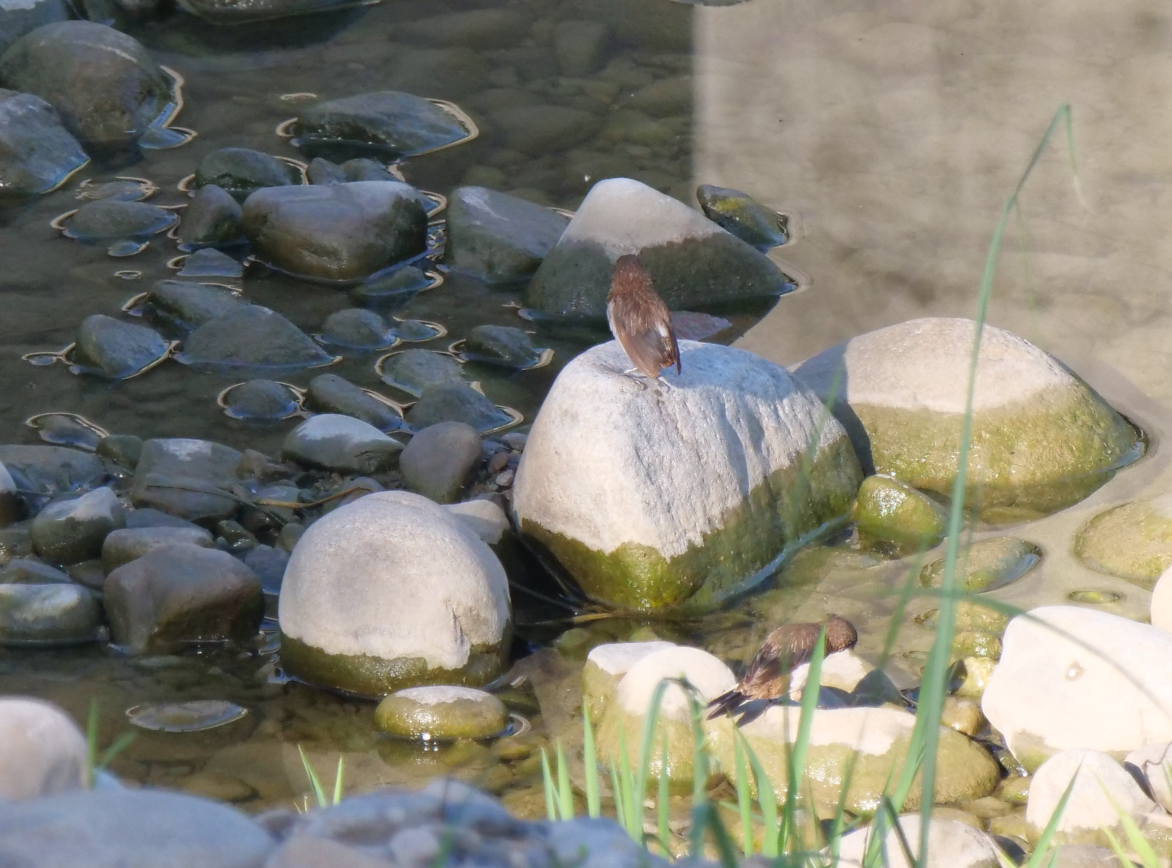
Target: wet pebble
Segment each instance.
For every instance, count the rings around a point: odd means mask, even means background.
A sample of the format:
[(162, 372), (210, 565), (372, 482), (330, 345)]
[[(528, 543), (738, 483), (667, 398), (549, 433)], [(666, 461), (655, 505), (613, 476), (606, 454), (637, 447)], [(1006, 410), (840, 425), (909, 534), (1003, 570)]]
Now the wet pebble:
[(113, 531), (105, 538), (101, 550), (102, 564), (107, 571), (111, 571), (144, 555), (155, 548), (176, 543), (182, 543), (208, 548), (212, 548), (214, 541), (211, 533), (201, 527), (149, 527), (123, 528)]
[(111, 488), (102, 487), (76, 498), (53, 501), (43, 508), (34, 519), (32, 525), (32, 539), (34, 550), (48, 561), (61, 564), (71, 564), (97, 557), (101, 554), (103, 541), (109, 533), (125, 526), (125, 510)]
[(450, 355), (428, 350), (411, 349), (389, 355), (381, 365), (381, 375), (384, 382), (415, 396), (420, 396), (424, 389), (430, 386), (445, 384), (459, 384), (464, 383), (461, 364)]
[(143, 440), (135, 435), (113, 434), (102, 438), (96, 446), (95, 451), (101, 457), (108, 458), (123, 467), (133, 470), (137, 464), (141, 455)]
[(343, 174), (344, 182), (371, 181), (398, 181), (402, 180), (380, 163), (368, 158), (359, 157), (345, 161), (339, 167)]
[(106, 199), (83, 204), (65, 223), (63, 232), (66, 236), (87, 243), (105, 243), (126, 240), (141, 241), (170, 228), (178, 219), (174, 212), (147, 203), (113, 200)]
[(102, 623), (102, 608), (94, 592), (77, 584), (0, 584), (0, 645), (65, 645), (97, 641)]
[(142, 729), (158, 732), (197, 732), (215, 728), (240, 720), (248, 713), (246, 708), (226, 700), (193, 700), (184, 702), (159, 702), (140, 705), (128, 710), (125, 715), (132, 724)]
[(315, 157), (309, 162), (306, 173), (309, 182), (316, 185), (343, 183), (347, 180), (342, 168), (336, 163), (321, 157)]
[(491, 114), (494, 126), (507, 147), (534, 156), (538, 156), (571, 148), (594, 136), (602, 125), (599, 117), (593, 113), (558, 105), (531, 105), (505, 108)]
[(89, 451), (95, 451), (98, 444), (107, 434), (101, 429), (81, 417), (67, 413), (45, 413), (28, 420), (27, 424), (35, 430), (41, 440), (50, 444), (68, 446)]
[[(1007, 585), (1024, 575), (1041, 561), (1042, 552), (1035, 544), (1013, 537), (1000, 537), (974, 542), (961, 556), (962, 572), (956, 576), (956, 590), (964, 592), (983, 592)], [(920, 575), (921, 584), (926, 587), (941, 587), (945, 568), (945, 559), (939, 559), (924, 567)]]
[(1172, 494), (1164, 494), (1149, 500), (1136, 501), (1107, 509), (1090, 520), (1076, 533), (1073, 549), (1081, 561), (1094, 569), (1117, 576), (1149, 589), (1158, 577), (1172, 565)]
[(481, 690), (458, 686), (434, 685), (404, 689), (392, 694), (381, 701), (375, 711), (375, 724), (378, 729), (400, 737), (451, 740), (462, 738), (482, 739), (501, 734), (507, 722), (507, 711), (500, 699)]
[(393, 330), (389, 328), (378, 314), (370, 310), (354, 308), (337, 311), (327, 317), (323, 325), (319, 340), (328, 345), (349, 349), (366, 350), (384, 349), (394, 345), (397, 341)]
[(243, 305), (202, 324), (186, 339), (176, 359), (185, 364), (219, 370), (245, 369), (259, 372), (267, 370), (294, 370), (328, 364), (334, 359), (308, 336), (280, 314), (258, 305)]
[(244, 558), (244, 563), (258, 575), (261, 581), (264, 593), (269, 597), (278, 596), (290, 555), (282, 549), (262, 544), (252, 548)]
[(765, 207), (741, 191), (710, 185), (700, 185), (697, 189), (697, 198), (706, 216), (731, 233), (754, 247), (764, 250), (784, 244), (788, 237), (783, 219), (775, 212)]
[(17, 557), (10, 560), (0, 571), (0, 584), (67, 584), (71, 582), (70, 576), (65, 572), (35, 559), (24, 557)]
[(242, 211), (239, 203), (223, 188), (213, 183), (207, 183), (199, 188), (183, 214), (179, 229), (179, 240), (182, 244), (195, 247), (224, 245), (244, 240), (241, 225)]
[(224, 393), (222, 398), (225, 414), (232, 418), (244, 420), (270, 422), (287, 418), (300, 412), (300, 396), (285, 384), (268, 379), (254, 379), (231, 387)]
[(309, 418), (288, 434), (281, 449), (283, 457), (307, 466), (342, 472), (369, 474), (384, 471), (396, 465), (403, 445), (368, 423), (349, 416), (334, 414), (324, 414)]
[[(157, 510), (170, 516), (172, 522), (183, 520), (217, 520), (233, 517), (238, 507), (237, 500), (228, 493), (237, 480), (236, 472), (242, 456), (237, 450), (214, 442), (187, 438), (167, 438), (146, 440), (136, 469), (131, 497), (140, 514)], [(153, 523), (157, 524), (162, 519), (154, 518)]]
[(459, 499), (460, 494), (469, 482), (482, 457), (481, 441), (476, 429), (464, 423), (453, 421), (431, 425), (418, 431), (400, 456), (399, 465), (406, 487), (439, 503), (450, 503)]
[(405, 342), (422, 342), (433, 339), (445, 333), (438, 324), (412, 319), (405, 320), (398, 320), (394, 328), (400, 339)]
[(899, 547), (913, 550), (931, 548), (943, 539), (947, 525), (947, 512), (934, 500), (900, 480), (884, 475), (872, 475), (865, 479), (858, 493), (856, 516), (859, 532), (872, 539), (892, 543)]
[(447, 216), (447, 239), (444, 256), (446, 264), (453, 270), (471, 275), (489, 283), (513, 282), (530, 277), (561, 236), (570, 220), (565, 216), (517, 197), (480, 187), (459, 187), (451, 194)]
[(210, 248), (204, 248), (189, 254), (184, 260), (178, 275), (182, 277), (213, 277), (235, 279), (243, 277), (244, 267), (240, 262), (228, 255), (218, 250)]
[(351, 291), (351, 297), (355, 303), (363, 305), (386, 305), (403, 304), (417, 293), (429, 287), (432, 282), (422, 270), (415, 266), (408, 265), (397, 268), (386, 274), (378, 276), (366, 282), (361, 283)]
[(198, 189), (210, 184), (219, 187), (241, 203), (254, 191), (261, 188), (301, 184), (300, 172), (293, 166), (268, 154), (247, 148), (227, 147), (212, 152), (204, 157), (195, 173), (194, 186)]
[(529, 334), (519, 328), (506, 326), (483, 325), (473, 328), (464, 344), (464, 355), (469, 360), (520, 368), (531, 367), (540, 359), (540, 352), (533, 344)]
[(419, 399), (405, 415), (406, 422), (417, 430), (445, 421), (463, 422), (480, 432), (486, 432), (510, 424), (514, 419), (494, 404), (481, 393), (464, 383), (450, 383), (427, 386), (423, 391)]
[[(73, 172), (88, 162), (88, 158), (78, 143), (62, 124), (57, 112), (40, 97), (0, 89), (0, 187), (6, 195), (23, 196), (48, 192), (58, 186)], [(3, 30), (0, 24), (0, 42), (3, 42)], [(40, 3), (42, 7), (50, 4)]]
[(147, 296), (146, 305), (169, 322), (189, 327), (196, 327), (247, 304), (244, 300), (226, 288), (176, 280), (163, 280), (156, 283)]
[(152, 329), (95, 313), (81, 323), (73, 352), (71, 369), (75, 372), (119, 379), (131, 377), (165, 358), (170, 351), (170, 344)]
[(308, 408), (316, 412), (343, 414), (363, 421), (384, 432), (400, 429), (403, 425), (403, 419), (400, 411), (386, 402), (380, 400), (349, 381), (335, 374), (321, 374), (310, 381), (306, 393), (306, 403)]
[[(67, 491), (95, 488), (107, 481), (108, 474), (101, 460), (92, 454), (65, 447), (42, 445), (0, 445), (0, 461), (16, 483), (9, 490), (21, 489), (33, 495), (32, 500), (36, 501), (35, 495), (55, 495)], [(0, 493), (7, 487), (7, 481), (0, 472)], [(0, 495), (0, 507), (5, 499)], [(5, 512), (0, 508), (0, 516)]]

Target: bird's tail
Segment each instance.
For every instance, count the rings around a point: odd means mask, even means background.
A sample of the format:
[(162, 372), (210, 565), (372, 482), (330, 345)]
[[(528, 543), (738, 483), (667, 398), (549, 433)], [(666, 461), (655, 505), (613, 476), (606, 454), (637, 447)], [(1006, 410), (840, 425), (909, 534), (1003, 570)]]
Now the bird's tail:
[(745, 695), (735, 688), (710, 701), (708, 707), (711, 711), (708, 716), (710, 720), (726, 713), (731, 714), (745, 699)]

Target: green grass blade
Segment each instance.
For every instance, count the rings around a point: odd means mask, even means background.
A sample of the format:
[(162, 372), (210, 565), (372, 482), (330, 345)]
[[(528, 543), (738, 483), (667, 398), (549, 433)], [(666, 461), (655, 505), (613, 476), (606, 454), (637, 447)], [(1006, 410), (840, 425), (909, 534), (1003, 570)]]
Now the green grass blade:
[(558, 801), (560, 819), (565, 820), (573, 819), (574, 815), (573, 793), (564, 750), (559, 740), (556, 750)]
[(301, 745), (298, 745), (298, 749), (302, 763), (310, 783), (316, 801), (319, 808), (324, 808), (328, 806), (324, 790), (318, 776), (312, 767)]
[(592, 724), (584, 708), (583, 713), (583, 728), (584, 738), (583, 759), (585, 767), (585, 787), (588, 817), (598, 818), (601, 814), (600, 787), (597, 754)]
[(803, 688), (798, 733), (793, 747), (789, 754), (788, 785), (783, 814), (781, 849), (785, 850), (797, 833), (796, 815), (802, 781), (805, 777), (805, 765), (821, 684), (821, 669), (825, 654), (826, 625), (823, 625), (809, 665), (807, 680)]
[(748, 766), (743, 745), (743, 735), (734, 726), (734, 744), (737, 800), (741, 823), (742, 841), (742, 851), (746, 857), (752, 855), (753, 849), (753, 844), (751, 808), (751, 789), (748, 777)]
[[(638, 795), (640, 806), (645, 797), (651, 762), (653, 757), (653, 747), (654, 737), (664, 695), (673, 682), (664, 678), (656, 687), (644, 718), (641, 736), (641, 741), (635, 780), (635, 791)], [(661, 759), (661, 774), (666, 773), (667, 757), (665, 754)]]
[(125, 732), (120, 735), (103, 753), (94, 767), (96, 770), (105, 769), (112, 763), (114, 759), (126, 749), (136, 739), (137, 734), (133, 732)]
[(556, 788), (552, 777), (546, 749), (542, 746), (541, 753), (541, 763), (543, 784), (547, 814), (547, 819), (552, 822), (557, 820)]
[(625, 811), (621, 816), (620, 822), (634, 841), (642, 842), (642, 811), (643, 793), (636, 794), (635, 785), (635, 777), (630, 761), (625, 738), (624, 728), (620, 726), (618, 731), (619, 739), (619, 776)]
[[(1051, 842), (1056, 834), (1061, 820), (1072, 792), (1077, 773), (1071, 779), (1063, 793), (1052, 815), (1035, 845), (1030, 858), (1021, 868), (1040, 868), (1043, 864)], [(1056, 852), (1052, 855), (1056, 857)]]
[[(1138, 825), (1130, 814), (1123, 810), (1100, 780), (1100, 786), (1116, 813), (1132, 847), (1143, 863), (1145, 868), (1159, 868), (1160, 864), (1159, 858), (1149, 843), (1144, 837)], [(1114, 841), (1114, 836), (1109, 829), (1101, 828), (1113, 843), (1113, 848), (1118, 843)]]
[[(706, 801), (694, 808), (693, 817), (693, 837), (702, 843), (705, 832), (711, 832), (717, 851), (720, 865), (724, 868), (738, 868), (738, 862), (733, 842), (720, 819), (715, 806), (710, 801)], [(692, 850), (693, 856), (701, 856), (702, 849), (694, 844)], [(698, 827), (699, 834), (695, 835)]]
[(623, 789), (620, 783), (619, 773), (612, 762), (609, 767), (614, 802), (615, 806), (616, 820), (625, 828), (626, 809)]
[(336, 771), (334, 790), (331, 804), (336, 805), (340, 803), (342, 799), (344, 772), (344, 755), (340, 755)]
[(764, 834), (762, 853), (767, 858), (776, 858), (780, 852), (780, 837), (781, 831), (778, 820), (778, 801), (774, 788), (759, 759), (739, 729), (734, 729), (734, 736), (741, 744), (753, 773), (757, 789), (757, 796), (763, 822)]
[(99, 715), (99, 705), (97, 699), (92, 699), (88, 710), (86, 732), (87, 751), (86, 756), (86, 781), (88, 786), (92, 788), (95, 783), (98, 760), (98, 744), (100, 720)]
[[(657, 795), (657, 831), (659, 840), (663, 850), (663, 854), (666, 859), (670, 851), (670, 805), (669, 776), (661, 772), (658, 780)], [(666, 729), (663, 733), (661, 745), (661, 756), (665, 758), (669, 755)]]

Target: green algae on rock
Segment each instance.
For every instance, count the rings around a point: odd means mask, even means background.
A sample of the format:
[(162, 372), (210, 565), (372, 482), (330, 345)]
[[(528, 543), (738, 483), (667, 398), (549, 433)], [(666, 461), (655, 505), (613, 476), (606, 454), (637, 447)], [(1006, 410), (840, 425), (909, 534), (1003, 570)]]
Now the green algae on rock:
[(462, 738), (480, 739), (499, 735), (504, 731), (508, 718), (507, 709), (501, 700), (487, 692), (466, 687), (446, 685), (430, 685), (400, 690), (383, 699), (375, 710), (375, 724), (378, 729), (400, 737), (451, 740)]
[(613, 700), (620, 681), (633, 666), (644, 658), (658, 651), (675, 647), (673, 643), (659, 640), (602, 644), (589, 651), (582, 675), (583, 708), (587, 716), (595, 725), (601, 720), (603, 713)]
[[(1024, 575), (1041, 561), (1042, 555), (1041, 549), (1032, 543), (1013, 537), (999, 537), (975, 542), (960, 552), (956, 589), (960, 591), (973, 592), (990, 591), (1008, 584)], [(939, 588), (942, 584), (945, 565), (945, 559), (939, 559), (927, 565), (920, 572), (920, 582), (925, 587)]]
[(638, 384), (622, 374), (630, 364), (616, 342), (600, 345), (577, 357), (561, 372), (535, 421), (519, 466), (514, 489), (514, 519), (526, 541), (554, 568), (568, 574), (589, 596), (608, 605), (634, 610), (707, 609), (765, 577), (796, 547), (823, 529), (845, 520), (861, 478), (857, 458), (842, 427), (827, 415), (815, 396), (792, 380), (784, 369), (744, 351), (682, 340), (683, 375), (671, 377), (671, 388)]
[[(966, 501), (991, 518), (1001, 511), (1037, 515), (1052, 512), (1083, 499), (1143, 452), (1138, 432), (1097, 394), (1058, 361), (1020, 337), (988, 325), (983, 330), (974, 397)], [(968, 319), (929, 318), (914, 320), (862, 335), (820, 353), (796, 367), (795, 375), (833, 405), (834, 412), (851, 436), (866, 471), (888, 473), (921, 490), (949, 494), (955, 479), (968, 383), (975, 323)]]
[[(842, 808), (853, 814), (867, 816), (874, 814), (890, 781), (898, 779), (907, 757), (916, 717), (905, 710), (885, 707), (820, 709), (815, 712), (806, 761), (806, 771), (819, 817), (833, 817), (843, 797)], [(984, 748), (954, 730), (940, 726), (936, 764), (935, 803), (950, 803), (989, 795), (1000, 780), (1000, 766)], [(788, 756), (797, 737), (800, 709), (792, 706), (772, 706), (757, 718), (740, 727), (740, 731), (758, 757), (776, 793), (782, 799), (788, 788)], [(727, 716), (705, 722), (707, 745), (731, 781), (736, 782), (737, 768), (734, 753), (734, 722)], [(918, 775), (903, 807), (914, 811), (921, 803), (920, 779)]]
[(1118, 576), (1149, 590), (1160, 576), (1172, 563), (1172, 495), (1163, 495), (1152, 499), (1133, 502), (1114, 507), (1097, 515), (1078, 531), (1074, 544), (1075, 554), (1082, 562), (1096, 570)]
[(868, 537), (894, 543), (898, 546), (913, 549), (926, 549), (937, 545), (945, 536), (948, 514), (940, 504), (900, 480), (884, 475), (871, 475), (864, 480), (857, 496), (856, 517), (860, 533)]

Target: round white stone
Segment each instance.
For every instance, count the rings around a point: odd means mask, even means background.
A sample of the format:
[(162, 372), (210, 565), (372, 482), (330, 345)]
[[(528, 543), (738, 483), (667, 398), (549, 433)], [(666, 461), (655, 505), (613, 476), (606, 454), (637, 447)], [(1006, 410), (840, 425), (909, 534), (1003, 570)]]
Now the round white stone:
[(493, 702), (499, 701), (491, 694), (478, 689), (455, 685), (427, 685), (402, 689), (391, 695), (410, 700), (428, 706), (447, 704), (463, 700), (478, 702), (488, 701)]
[(1053, 606), (1036, 609), (1011, 621), (1004, 635), (1002, 655), (982, 699), (982, 710), (991, 723), (1005, 736), (1008, 748), (1021, 758), (1020, 752), (1042, 748), (1050, 753), (1075, 748), (1124, 753), (1149, 743), (1172, 741), (1172, 633), (1105, 612), (1079, 607)]
[(486, 499), (477, 499), (443, 506), (447, 511), (455, 516), (485, 542), (491, 545), (496, 545), (509, 529), (508, 519), (503, 510), (495, 503)]
[[(811, 729), (809, 744), (813, 746), (844, 745), (857, 753), (879, 756), (886, 754), (900, 737), (909, 737), (915, 725), (915, 716), (904, 710), (880, 707), (816, 709)], [(778, 741), (796, 742), (799, 732), (801, 709), (796, 706), (771, 705), (760, 715), (742, 725), (741, 730), (747, 736)]]
[[(919, 868), (997, 868), (1000, 864), (997, 857), (997, 850), (989, 836), (967, 824), (954, 820), (933, 818), (929, 823), (927, 859)], [(844, 835), (840, 843), (838, 866), (842, 868), (857, 868), (862, 864), (874, 828), (869, 826)], [(887, 831), (884, 841), (886, 859), (881, 858), (876, 864), (885, 865), (889, 868), (912, 868), (904, 855), (903, 848), (895, 829)], [(921, 835), (921, 817), (917, 813), (899, 816), (900, 828), (914, 856), (919, 856)]]
[(660, 640), (643, 642), (611, 643), (597, 646), (590, 651), (587, 657), (587, 664), (593, 664), (606, 673), (613, 676), (624, 675), (638, 662), (655, 652), (675, 647), (674, 643)]
[(375, 656), (381, 658), (422, 657), (430, 668), (458, 669), (467, 663), (473, 646), (499, 644), (511, 617), (507, 575), (491, 549), (461, 521), (428, 499), (405, 491), (371, 493), (331, 513), (311, 525), (295, 546), (285, 573), (279, 603), (279, 624), (286, 635), (331, 654)]
[[(640, 716), (649, 713), (656, 688), (665, 678), (684, 678), (697, 690), (703, 705), (735, 687), (737, 680), (728, 666), (714, 656), (700, 649), (682, 646), (673, 646), (649, 654), (633, 665), (619, 683), (615, 697), (626, 712)], [(690, 719), (690, 705), (685, 691), (678, 685), (672, 684), (665, 690), (660, 708), (660, 719), (685, 721)]]
[(1153, 626), (1172, 634), (1172, 567), (1161, 575), (1153, 588), (1150, 604), (1150, 618)]
[(71, 719), (54, 705), (43, 701), (18, 697), (0, 697), (0, 797), (17, 800), (30, 799), (84, 788), (86, 784), (87, 752), (86, 739)]
[[(858, 685), (874, 668), (849, 650), (826, 656), (823, 661), (819, 679), (821, 687), (833, 687), (851, 693)], [(802, 691), (808, 678), (810, 665), (806, 663), (794, 668), (790, 678), (790, 698), (800, 702)]]
[(1120, 823), (1119, 811), (1135, 819), (1156, 809), (1134, 780), (1114, 758), (1098, 750), (1065, 750), (1055, 755), (1042, 764), (1034, 774), (1030, 785), (1026, 811), (1026, 821), (1037, 830), (1044, 829), (1050, 821), (1068, 787), (1074, 779), (1069, 798), (1058, 822), (1057, 831), (1069, 833), (1117, 827)]
[(597, 346), (573, 359), (559, 374), (533, 425), (515, 478), (513, 507), (516, 516), (608, 555), (624, 543), (647, 545), (669, 560), (702, 543), (706, 534), (721, 527), (729, 512), (744, 505), (746, 495), (777, 471), (802, 464), (813, 441), (822, 450), (847, 436), (837, 421), (826, 416), (821, 401), (781, 367), (740, 349), (681, 340), (682, 375), (666, 377), (674, 388), (646, 387), (623, 374), (632, 364), (616, 341)]

